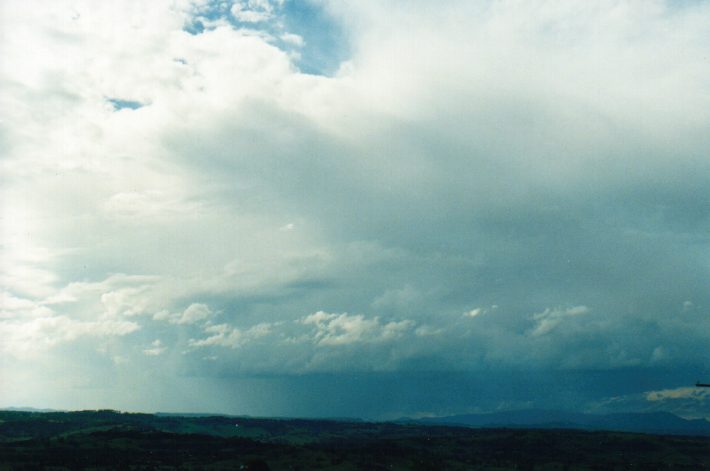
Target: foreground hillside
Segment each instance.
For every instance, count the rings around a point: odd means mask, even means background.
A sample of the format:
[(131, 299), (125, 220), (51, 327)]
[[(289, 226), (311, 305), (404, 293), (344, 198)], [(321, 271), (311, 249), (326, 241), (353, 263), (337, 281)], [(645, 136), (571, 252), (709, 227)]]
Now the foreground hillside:
[(589, 470), (627, 469), (710, 469), (710, 443), (706, 437), (671, 436), (563, 430), (481, 429), (404, 424), (311, 420), (263, 419), (227, 417), (192, 417), (118, 413), (113, 411), (86, 411), (61, 413), (0, 412), (0, 470), (65, 469), (107, 470), (120, 469), (145, 470), (153, 469), (216, 470), (252, 469), (291, 470), (375, 470), (566, 469)]

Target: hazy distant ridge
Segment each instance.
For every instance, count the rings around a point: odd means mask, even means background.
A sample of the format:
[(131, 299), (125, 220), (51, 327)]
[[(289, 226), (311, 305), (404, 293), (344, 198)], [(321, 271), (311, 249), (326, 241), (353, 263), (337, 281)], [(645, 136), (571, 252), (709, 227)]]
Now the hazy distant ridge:
[(461, 425), (478, 428), (494, 427), (525, 428), (565, 428), (591, 430), (601, 430), (663, 434), (710, 435), (710, 422), (704, 419), (684, 419), (673, 414), (665, 412), (640, 413), (590, 414), (560, 411), (544, 410), (521, 410), (479, 414), (470, 414), (418, 419), (414, 422), (429, 424)]
[(63, 412), (63, 410), (47, 408), (37, 408), (25, 406), (18, 407), (6, 407), (0, 408), (0, 411), (5, 411), (28, 412), (36, 412), (40, 413), (45, 412)]

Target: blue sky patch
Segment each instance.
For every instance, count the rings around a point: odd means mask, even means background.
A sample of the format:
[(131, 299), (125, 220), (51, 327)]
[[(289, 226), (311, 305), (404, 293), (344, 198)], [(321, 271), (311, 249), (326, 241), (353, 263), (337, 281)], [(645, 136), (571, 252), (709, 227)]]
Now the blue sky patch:
[[(308, 74), (329, 76), (334, 74), (350, 53), (349, 43), (343, 28), (320, 7), (310, 2), (285, 1), (281, 6), (276, 2), (268, 3), (269, 9), (249, 9), (248, 2), (229, 2), (213, 1), (201, 7), (183, 28), (192, 35), (201, 34), (210, 29), (210, 24), (220, 20), (225, 21), (236, 29), (255, 30), (269, 35), (272, 39), (272, 43), (281, 49), (292, 54), (296, 66), (303, 72)], [(234, 6), (247, 3), (242, 10)]]
[(116, 98), (107, 98), (107, 101), (113, 105), (114, 110), (118, 111), (124, 109), (135, 110), (141, 108), (146, 105), (138, 101), (120, 99)]

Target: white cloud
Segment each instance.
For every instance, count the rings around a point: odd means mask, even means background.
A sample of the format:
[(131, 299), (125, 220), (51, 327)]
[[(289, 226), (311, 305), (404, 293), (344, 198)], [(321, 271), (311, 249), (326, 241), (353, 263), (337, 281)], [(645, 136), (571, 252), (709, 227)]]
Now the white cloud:
[(140, 328), (138, 323), (123, 319), (123, 317), (143, 314), (149, 305), (150, 287), (158, 280), (154, 277), (115, 274), (99, 282), (73, 282), (60, 289), (55, 289), (42, 294), (49, 295), (38, 299), (21, 298), (5, 291), (0, 300), (0, 334), (3, 338), (4, 351), (17, 357), (26, 358), (61, 344), (70, 343), (82, 338), (122, 337)]
[(590, 312), (590, 309), (586, 306), (581, 305), (567, 308), (548, 308), (541, 312), (532, 315), (532, 319), (536, 322), (536, 326), (529, 332), (531, 336), (536, 337), (548, 334), (554, 330), (566, 319), (577, 316), (584, 315)]
[(710, 401), (710, 390), (696, 387), (680, 387), (682, 388), (666, 389), (646, 392), (645, 395), (646, 400), (651, 402), (681, 399), (689, 399), (701, 401)]
[(151, 343), (150, 347), (143, 350), (143, 353), (148, 356), (158, 356), (165, 352), (166, 348), (159, 339), (157, 339)]
[(161, 277), (141, 275), (112, 274), (102, 280), (90, 282), (86, 281), (72, 282), (56, 290), (49, 296), (40, 302), (45, 305), (54, 306), (64, 312), (70, 312), (79, 317), (96, 316), (100, 315), (104, 317), (114, 318), (149, 314), (161, 302), (157, 296), (156, 287), (161, 281)]
[(211, 309), (207, 305), (199, 303), (192, 303), (189, 307), (185, 309), (180, 317), (173, 322), (180, 324), (192, 324), (209, 318), (213, 313)]
[(280, 39), (286, 43), (296, 47), (302, 48), (305, 44), (303, 37), (299, 35), (291, 33), (285, 33), (280, 36)]
[(16, 320), (25, 319), (29, 319), (41, 317), (49, 317), (55, 313), (48, 307), (31, 300), (14, 296), (6, 292), (0, 292), (0, 320), (5, 319), (12, 319)]
[(390, 341), (399, 339), (408, 334), (416, 324), (416, 322), (412, 320), (407, 319), (399, 321), (392, 321), (382, 325), (380, 337), (381, 341)]
[(275, 325), (268, 323), (260, 323), (245, 330), (241, 330), (233, 326), (226, 324), (211, 325), (204, 328), (204, 332), (210, 335), (206, 338), (198, 340), (194, 339), (189, 339), (189, 345), (193, 347), (200, 347), (217, 346), (226, 347), (234, 349), (243, 346), (249, 342), (270, 335)]
[(270, 0), (238, 0), (231, 6), (231, 14), (239, 21), (253, 23), (263, 22), (272, 19), (274, 15), (274, 8)]
[(26, 322), (0, 322), (0, 337), (4, 340), (0, 348), (4, 353), (19, 358), (30, 358), (35, 355), (60, 344), (71, 342), (82, 337), (105, 337), (124, 336), (141, 328), (136, 322), (114, 320), (80, 321), (72, 319), (66, 316), (39, 317)]
[(145, 312), (149, 301), (143, 296), (146, 291), (146, 287), (140, 287), (138, 288), (124, 288), (104, 293), (101, 296), (101, 303), (104, 305), (106, 314), (110, 317), (115, 317), (120, 315), (129, 316), (139, 315)]
[(335, 314), (319, 311), (303, 318), (302, 323), (315, 326), (314, 341), (317, 345), (330, 346), (336, 346), (357, 343), (367, 343), (394, 340), (400, 337), (413, 328), (415, 324), (412, 320), (393, 321), (383, 325), (377, 317), (367, 319), (364, 315)]
[(159, 321), (167, 321), (171, 324), (182, 325), (189, 325), (198, 323), (202, 321), (207, 321), (208, 324), (210, 319), (216, 314), (208, 305), (201, 303), (192, 303), (181, 312), (170, 312), (169, 310), (165, 309), (155, 312), (152, 316), (153, 319)]

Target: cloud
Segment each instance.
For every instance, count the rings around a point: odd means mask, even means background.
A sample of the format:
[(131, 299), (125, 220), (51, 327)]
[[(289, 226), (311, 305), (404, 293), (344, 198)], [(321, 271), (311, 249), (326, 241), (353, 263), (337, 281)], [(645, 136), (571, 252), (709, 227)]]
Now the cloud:
[(290, 33), (285, 33), (280, 36), (280, 39), (286, 43), (299, 48), (304, 46), (305, 44), (303, 37), (296, 34)]
[[(410, 334), (416, 323), (410, 320), (402, 320), (383, 323), (378, 317), (366, 319), (364, 315), (334, 314), (319, 311), (290, 323), (259, 323), (243, 330), (228, 324), (218, 324), (206, 325), (203, 330), (209, 336), (201, 340), (191, 339), (189, 344), (194, 347), (219, 346), (232, 348), (243, 347), (252, 341), (264, 337), (271, 337), (274, 342), (294, 345), (311, 343), (323, 347), (331, 347), (396, 341), (403, 336)], [(313, 328), (304, 331), (304, 326)]]
[(666, 389), (667, 390), (650, 391), (645, 393), (646, 400), (653, 402), (658, 401), (681, 399), (695, 399), (703, 401), (710, 399), (710, 391), (699, 388), (683, 387), (684, 388)]
[(366, 319), (363, 315), (335, 314), (319, 311), (303, 318), (302, 322), (307, 325), (314, 325), (316, 329), (314, 335), (314, 340), (318, 345), (327, 346), (336, 346), (357, 343), (366, 343), (393, 340), (400, 337), (414, 326), (414, 322), (410, 320), (394, 321), (382, 325), (377, 317)]
[(372, 308), (377, 311), (388, 310), (394, 310), (405, 311), (411, 308), (418, 303), (423, 302), (425, 295), (421, 293), (416, 289), (410, 285), (406, 285), (398, 289), (389, 289), (377, 297), (372, 303)]
[(274, 6), (270, 0), (237, 0), (232, 6), (230, 10), (232, 15), (239, 21), (251, 23), (256, 23), (270, 20), (274, 14)]
[(141, 293), (145, 292), (145, 287), (139, 288), (125, 288), (101, 294), (101, 303), (105, 306), (107, 315), (113, 317), (121, 315), (131, 316), (143, 313), (146, 309), (146, 301), (140, 298)]
[(165, 191), (156, 189), (150, 189), (139, 192), (122, 192), (110, 196), (104, 205), (104, 208), (109, 215), (119, 218), (158, 217), (164, 217), (172, 213), (184, 213), (190, 211), (199, 211), (199, 208), (182, 201), (180, 195), (170, 195), (165, 193)]
[[(48, 2), (40, 8), (5, 1), (0, 28), (0, 55), (13, 66), (0, 69), (0, 105), (3, 109), (0, 274), (3, 287), (0, 327), (13, 354), (48, 349), (75, 364), (100, 362), (78, 353), (102, 347), (125, 368), (168, 346), (185, 354), (165, 357), (165, 377), (192, 370), (213, 378), (244, 373), (278, 374), (397, 370), (467, 372), (509, 368), (560, 371), (676, 368), (690, 374), (704, 369), (710, 331), (707, 252), (709, 167), (707, 25), (710, 14), (707, 3), (644, 2), (455, 2), (433, 6), (425, 2), (318, 2), (311, 4), (244, 0), (237, 2), (127, 2), (98, 6), (91, 2)], [(328, 58), (348, 56), (331, 76), (308, 73), (294, 53), (313, 59), (324, 42), (338, 50)], [(31, 366), (18, 360), (6, 377)]]
[(161, 281), (160, 276), (112, 274), (100, 281), (74, 281), (58, 289), (53, 290), (51, 295), (38, 301), (42, 304), (50, 306), (67, 313), (72, 313), (80, 317), (100, 315), (109, 318), (131, 317), (150, 313), (161, 302), (156, 296), (156, 287)]
[(148, 356), (158, 356), (165, 352), (166, 348), (167, 347), (163, 346), (161, 340), (157, 339), (151, 343), (150, 347), (143, 350), (143, 353)]
[(180, 324), (192, 324), (206, 319), (210, 317), (213, 313), (207, 305), (199, 303), (194, 303), (187, 307), (183, 312), (179, 319), (175, 319), (175, 323)]
[(122, 337), (140, 329), (140, 324), (124, 318), (143, 314), (149, 305), (145, 297), (156, 280), (154, 277), (120, 275), (115, 274), (100, 282), (73, 282), (59, 290), (54, 290), (50, 296), (44, 298), (20, 297), (7, 292), (3, 293), (0, 320), (0, 333), (4, 340), (4, 351), (19, 358), (30, 358), (35, 355), (64, 344), (70, 344), (80, 339), (92, 338), (97, 339), (112, 337)]
[(53, 312), (49, 307), (39, 304), (28, 299), (20, 298), (3, 291), (0, 295), (0, 319), (14, 319), (18, 320), (52, 316)]
[(121, 337), (139, 330), (140, 326), (136, 322), (109, 320), (87, 321), (74, 320), (64, 316), (51, 316), (37, 318), (23, 322), (0, 322), (0, 336), (3, 340), (2, 352), (17, 358), (31, 358), (35, 355), (58, 345), (72, 342), (83, 337), (94, 337), (103, 338), (115, 336)]
[(612, 397), (589, 405), (589, 411), (597, 413), (613, 413), (623, 411), (646, 412), (667, 411), (688, 419), (708, 418), (710, 414), (710, 391), (702, 388), (681, 386), (672, 388), (646, 391), (639, 393)]
[(532, 319), (536, 322), (536, 326), (530, 331), (530, 335), (535, 336), (540, 336), (548, 334), (556, 328), (564, 319), (587, 314), (591, 310), (586, 306), (581, 305), (568, 308), (557, 308), (553, 309), (547, 308), (543, 312), (534, 314), (532, 315)]
[(192, 303), (181, 312), (171, 312), (168, 310), (162, 310), (153, 314), (152, 319), (158, 321), (167, 321), (171, 324), (182, 325), (190, 325), (199, 323), (204, 320), (208, 325), (211, 319), (216, 314), (208, 305), (201, 303)]
[(220, 347), (238, 348), (251, 341), (269, 335), (272, 331), (273, 325), (266, 323), (262, 323), (253, 326), (246, 330), (241, 330), (227, 324), (222, 324), (212, 325), (205, 327), (204, 332), (211, 335), (204, 339), (198, 340), (190, 339), (189, 344), (192, 347), (222, 346)]

